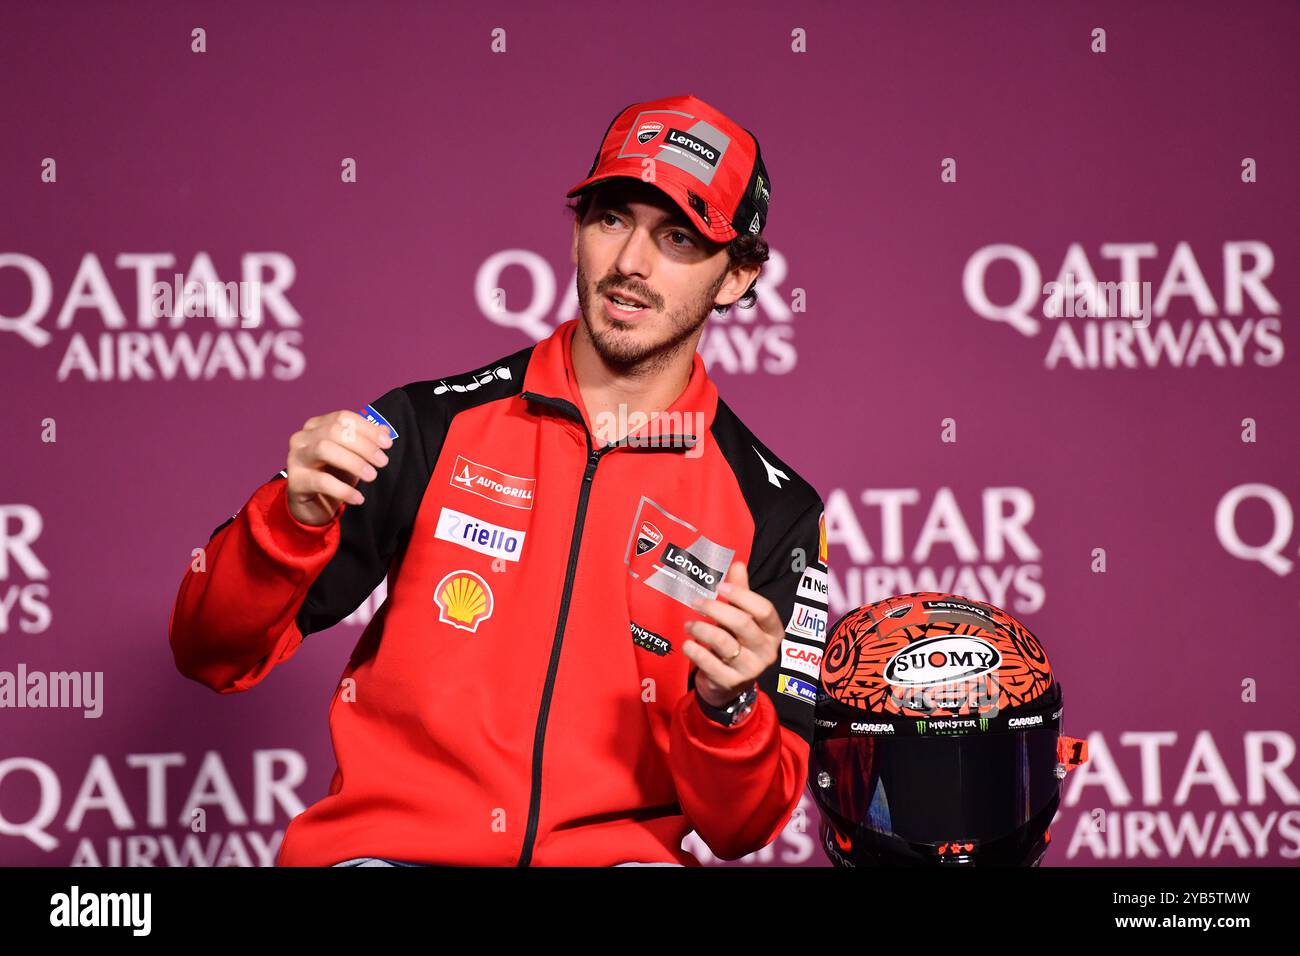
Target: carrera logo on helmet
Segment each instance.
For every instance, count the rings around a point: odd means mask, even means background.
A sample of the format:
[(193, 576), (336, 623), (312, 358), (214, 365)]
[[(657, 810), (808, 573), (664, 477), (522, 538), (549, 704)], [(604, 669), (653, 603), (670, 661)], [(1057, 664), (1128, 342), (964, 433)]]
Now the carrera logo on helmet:
[(712, 167), (716, 166), (720, 155), (717, 149), (691, 133), (675, 128), (670, 128), (665, 138), (665, 145), (674, 146), (688, 153)]
[(639, 143), (643, 145), (656, 137), (663, 129), (663, 124), (658, 122), (651, 121), (642, 124), (638, 129), (636, 133), (636, 137)]
[(895, 733), (895, 728), (893, 724), (887, 723), (853, 722), (850, 726), (851, 732), (866, 733), (878, 733), (891, 734)]
[(647, 521), (643, 521), (638, 532), (636, 543), (636, 554), (641, 555), (657, 546), (663, 540), (663, 534), (656, 526)]
[(918, 641), (899, 651), (890, 658), (884, 670), (884, 678), (891, 683), (909, 686), (920, 686), (954, 682), (983, 676), (996, 669), (1002, 662), (1001, 654), (995, 647), (983, 639), (967, 636), (948, 636)]
[(1041, 714), (1032, 716), (1020, 718), (1012, 718), (1008, 720), (1007, 727), (1012, 728), (1035, 726), (1043, 724), (1044, 719)]
[(450, 480), (451, 485), (479, 496), (514, 508), (532, 510), (536, 479), (511, 475), (458, 455)]

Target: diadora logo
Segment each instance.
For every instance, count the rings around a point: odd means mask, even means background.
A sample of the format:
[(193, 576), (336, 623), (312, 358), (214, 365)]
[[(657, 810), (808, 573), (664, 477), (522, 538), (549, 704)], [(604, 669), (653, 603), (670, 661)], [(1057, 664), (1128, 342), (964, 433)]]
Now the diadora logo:
[(812, 607), (796, 601), (793, 608), (790, 619), (786, 626), (786, 631), (793, 636), (806, 638), (824, 644), (827, 621), (827, 610)]
[(828, 603), (828, 582), (826, 572), (809, 567), (804, 572), (797, 589), (797, 596), (822, 603)]
[(983, 639), (970, 636), (947, 636), (916, 641), (894, 654), (885, 665), (884, 678), (892, 684), (913, 686), (943, 684), (977, 678), (996, 670), (1002, 663), (1001, 655), (997, 648)]
[(443, 506), (434, 537), (451, 542), (489, 556), (515, 562), (519, 562), (526, 533), (494, 524), (464, 513)]
[(435, 589), (434, 600), (440, 610), (439, 621), (475, 633), (480, 623), (491, 617), (494, 609), (494, 597), (488, 582), (477, 574), (466, 569), (459, 569), (444, 576)]
[(755, 446), (751, 446), (766, 469), (768, 481), (777, 488), (781, 488), (782, 486), (780, 479), (789, 480), (789, 475), (782, 470), (777, 468), (767, 461), (758, 450)]
[(524, 510), (532, 510), (537, 479), (512, 475), (478, 463), (459, 455), (450, 479), (451, 485), (496, 502)]
[(638, 532), (636, 543), (636, 554), (641, 555), (657, 546), (663, 540), (663, 534), (657, 527), (648, 521), (643, 521)]
[(816, 689), (814, 684), (785, 674), (779, 674), (778, 679), (778, 693), (798, 699), (814, 705), (816, 701)]
[(792, 641), (788, 639), (783, 639), (780, 652), (781, 667), (796, 670), (807, 674), (813, 677), (819, 677), (823, 651), (822, 648)]
[(466, 375), (449, 383), (445, 380), (439, 380), (439, 384), (434, 390), (434, 395), (441, 395), (450, 391), (460, 393), (471, 392), (496, 380), (510, 380), (512, 376), (510, 368), (502, 365)]

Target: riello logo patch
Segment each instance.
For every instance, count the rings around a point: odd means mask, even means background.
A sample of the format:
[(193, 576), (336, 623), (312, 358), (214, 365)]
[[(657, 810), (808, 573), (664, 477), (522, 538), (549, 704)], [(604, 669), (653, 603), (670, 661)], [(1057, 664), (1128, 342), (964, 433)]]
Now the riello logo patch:
[(979, 677), (996, 670), (1002, 662), (1000, 651), (984, 639), (968, 636), (946, 636), (917, 641), (893, 655), (887, 663), (884, 672), (885, 679), (896, 685), (923, 686), (966, 680)]

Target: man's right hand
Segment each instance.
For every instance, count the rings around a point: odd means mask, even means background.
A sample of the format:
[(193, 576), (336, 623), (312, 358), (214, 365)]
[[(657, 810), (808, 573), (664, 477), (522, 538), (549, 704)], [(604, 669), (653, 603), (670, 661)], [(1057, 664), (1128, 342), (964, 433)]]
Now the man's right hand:
[(355, 487), (360, 480), (373, 481), (377, 476), (376, 469), (387, 464), (388, 458), (382, 449), (393, 446), (388, 431), (353, 411), (341, 410), (309, 419), (290, 439), (287, 463), (287, 499), (290, 512), (301, 524), (317, 526), (329, 523), (338, 512), (341, 503), (360, 505), (366, 499)]

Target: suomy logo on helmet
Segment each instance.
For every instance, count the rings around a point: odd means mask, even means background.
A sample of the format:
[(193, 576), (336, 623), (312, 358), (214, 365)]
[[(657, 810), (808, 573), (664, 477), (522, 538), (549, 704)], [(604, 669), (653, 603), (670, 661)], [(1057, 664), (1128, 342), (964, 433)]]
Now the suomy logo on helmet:
[(917, 641), (893, 655), (887, 663), (884, 672), (885, 679), (893, 684), (916, 686), (940, 684), (980, 677), (996, 669), (1002, 662), (1001, 653), (990, 643), (980, 638), (968, 636), (946, 636)]

